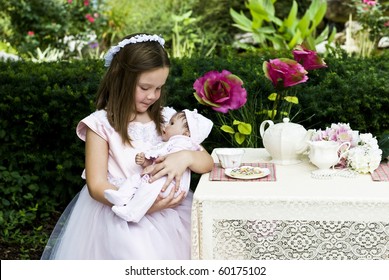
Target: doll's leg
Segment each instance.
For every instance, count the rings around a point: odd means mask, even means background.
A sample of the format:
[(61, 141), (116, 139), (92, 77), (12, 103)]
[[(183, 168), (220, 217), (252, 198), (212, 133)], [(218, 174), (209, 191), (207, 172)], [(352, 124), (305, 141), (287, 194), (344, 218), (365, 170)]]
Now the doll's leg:
[(137, 191), (131, 200), (126, 203), (126, 205), (118, 206), (120, 205), (114, 205), (112, 208), (113, 212), (123, 219), (130, 222), (138, 222), (145, 215), (152, 205), (158, 196), (163, 185), (166, 179), (163, 177), (152, 183), (148, 183), (149, 176), (145, 174), (142, 178), (141, 183)]
[(141, 180), (140, 175), (135, 175), (125, 181), (122, 185), (120, 185), (118, 190), (108, 189), (104, 191), (104, 195), (106, 199), (110, 202), (115, 205), (124, 205), (133, 198), (134, 195), (137, 190)]

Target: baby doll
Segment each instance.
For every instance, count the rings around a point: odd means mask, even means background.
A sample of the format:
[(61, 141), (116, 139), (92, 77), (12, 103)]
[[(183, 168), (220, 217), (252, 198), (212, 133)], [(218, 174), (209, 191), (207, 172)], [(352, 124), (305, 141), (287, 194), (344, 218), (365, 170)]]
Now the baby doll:
[[(104, 192), (105, 198), (113, 204), (112, 209), (118, 216), (127, 221), (137, 222), (145, 215), (147, 211), (159, 195), (166, 197), (175, 186), (174, 180), (163, 193), (161, 190), (166, 180), (166, 176), (161, 178), (152, 183), (149, 183), (149, 177), (147, 167), (153, 165), (154, 161), (157, 157), (183, 150), (202, 150), (201, 144), (209, 134), (213, 125), (212, 121), (197, 113), (197, 111), (183, 110), (173, 115), (163, 131), (162, 138), (163, 142), (152, 149), (143, 153), (138, 153), (135, 159), (136, 163), (144, 168), (145, 175), (135, 175), (128, 179), (118, 190), (108, 189)], [(190, 186), (190, 178), (191, 172), (189, 167), (182, 176), (179, 190), (175, 194), (175, 196), (182, 192), (188, 193)]]

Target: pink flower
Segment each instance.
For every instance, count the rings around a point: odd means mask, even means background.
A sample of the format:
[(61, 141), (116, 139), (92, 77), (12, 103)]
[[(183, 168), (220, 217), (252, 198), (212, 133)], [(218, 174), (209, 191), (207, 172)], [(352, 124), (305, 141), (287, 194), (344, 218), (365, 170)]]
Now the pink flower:
[(217, 112), (226, 113), (230, 110), (234, 110), (243, 106), (247, 101), (247, 91), (242, 87), (243, 81), (239, 77), (224, 69), (222, 72), (212, 71), (208, 72), (203, 76), (197, 79), (194, 83), (193, 88), (197, 91), (193, 94), (200, 104), (210, 106)]
[(377, 1), (363, 0), (363, 3), (371, 6), (375, 6), (377, 3)]
[(68, 2), (67, 0), (68, 4), (72, 4), (73, 0), (68, 0)]
[(310, 70), (312, 70), (320, 68), (327, 67), (326, 63), (319, 57), (315, 51), (304, 48), (302, 45), (298, 45), (292, 52), (295, 60), (301, 64), (302, 64), (305, 69), (309, 71)]
[(27, 35), (31, 37), (35, 35), (34, 31), (29, 31), (28, 30)]
[(284, 88), (296, 85), (302, 83), (306, 82), (308, 79), (307, 72), (302, 65), (294, 60), (286, 58), (281, 58), (277, 59), (273, 59), (268, 61), (263, 62), (263, 70), (267, 78), (272, 81), (273, 84), (276, 88), (280, 86), (281, 81)]
[(84, 0), (84, 6), (89, 6), (89, 1), (88, 0)]
[(93, 16), (88, 13), (88, 14), (85, 15), (85, 17), (90, 23), (94, 23), (95, 19)]
[(385, 27), (389, 27), (389, 21), (388, 21), (384, 23), (384, 25)]

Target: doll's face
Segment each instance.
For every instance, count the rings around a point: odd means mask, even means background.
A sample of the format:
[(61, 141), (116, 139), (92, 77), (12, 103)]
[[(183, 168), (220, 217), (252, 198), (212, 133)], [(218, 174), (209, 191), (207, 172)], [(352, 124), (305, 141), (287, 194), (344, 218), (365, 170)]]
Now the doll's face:
[(189, 136), (189, 132), (188, 131), (185, 127), (185, 119), (181, 118), (176, 115), (174, 115), (167, 124), (163, 130), (163, 132), (162, 137), (163, 141), (168, 141), (172, 136), (181, 135), (185, 135)]

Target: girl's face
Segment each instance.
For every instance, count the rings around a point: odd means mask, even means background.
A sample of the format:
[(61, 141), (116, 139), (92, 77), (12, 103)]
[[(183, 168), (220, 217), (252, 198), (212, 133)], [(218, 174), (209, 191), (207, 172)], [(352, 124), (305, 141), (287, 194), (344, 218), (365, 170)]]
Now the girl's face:
[(180, 118), (175, 115), (176, 116), (173, 116), (163, 130), (162, 136), (162, 140), (164, 141), (168, 141), (172, 136), (180, 135), (184, 135), (188, 134), (186, 131), (184, 124), (184, 119), (182, 118)]
[(136, 87), (135, 100), (137, 113), (140, 114), (145, 113), (150, 106), (156, 101), (160, 98), (161, 92), (162, 87), (165, 83), (169, 73), (169, 68), (164, 67), (162, 68), (154, 69), (140, 74), (138, 82)]

